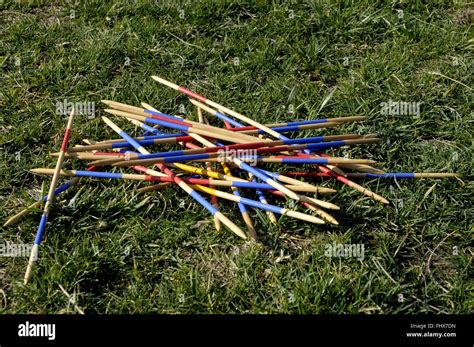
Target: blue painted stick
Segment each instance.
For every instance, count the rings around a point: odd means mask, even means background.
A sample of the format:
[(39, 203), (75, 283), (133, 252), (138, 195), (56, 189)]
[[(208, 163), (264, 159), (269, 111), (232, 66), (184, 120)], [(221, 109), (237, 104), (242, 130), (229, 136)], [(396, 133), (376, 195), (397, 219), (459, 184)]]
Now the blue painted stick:
[(46, 226), (48, 215), (54, 199), (55, 194), (54, 193), (60, 176), (59, 173), (62, 167), (67, 149), (69, 140), (71, 133), (72, 122), (74, 117), (74, 109), (70, 115), (68, 120), (61, 147), (60, 152), (52, 179), (48, 194), (48, 196), (38, 228), (35, 239), (31, 252), (26, 272), (24, 278), (24, 284), (26, 285), (31, 277), (34, 264), (38, 258), (39, 245), (41, 243)]
[[(245, 233), (237, 226), (226, 217), (211, 204), (206, 200), (198, 193), (187, 184), (179, 177), (177, 176), (163, 164), (159, 163), (155, 165), (169, 177), (172, 178), (177, 185), (178, 185), (192, 197), (206, 209), (214, 216), (218, 216), (216, 217), (233, 232), (241, 238), (246, 239), (247, 237)], [(149, 152), (139, 144), (131, 137), (116, 125), (112, 121), (105, 117), (102, 119), (115, 131), (122, 137), (127, 141), (137, 150), (141, 153), (145, 154)]]

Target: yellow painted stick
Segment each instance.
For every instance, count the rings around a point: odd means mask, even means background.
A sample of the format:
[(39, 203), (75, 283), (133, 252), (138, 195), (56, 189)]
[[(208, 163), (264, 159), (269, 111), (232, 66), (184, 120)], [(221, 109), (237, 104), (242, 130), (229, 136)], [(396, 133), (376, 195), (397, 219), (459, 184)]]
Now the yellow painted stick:
[[(200, 108), (197, 108), (198, 119), (200, 123), (204, 124), (205, 123), (204, 118), (202, 112)], [(214, 224), (217, 231), (221, 231), (221, 226), (220, 222), (218, 218), (214, 216)], [(211, 202), (217, 209), (219, 208), (218, 203), (217, 197), (215, 195), (212, 199), (211, 197)], [(212, 169), (212, 165), (210, 162), (206, 162), (206, 166), (207, 170), (211, 171)], [(228, 176), (233, 176), (227, 174), (229, 173), (225, 172), (223, 172)], [(195, 134), (195, 136), (201, 136), (196, 134)], [(215, 186), (211, 186), (212, 189)], [(192, 137), (195, 138), (196, 140), (196, 137)]]
[[(173, 179), (176, 184), (194, 198), (200, 203), (202, 204), (200, 200), (197, 200), (195, 196), (196, 194), (195, 192), (188, 184), (178, 177), (172, 177), (175, 175), (163, 164), (156, 165), (168, 176)], [(244, 239), (247, 238), (246, 234), (236, 225), (229, 219), (219, 211), (213, 212), (227, 228), (240, 237)], [(121, 129), (110, 120), (105, 117), (101, 117), (112, 129), (125, 138), (125, 136), (129, 138)], [(137, 143), (134, 146), (140, 153), (145, 154), (149, 154), (149, 152), (144, 148)], [(131, 142), (133, 144), (131, 140), (126, 140)], [(207, 209), (209, 207), (203, 206)]]

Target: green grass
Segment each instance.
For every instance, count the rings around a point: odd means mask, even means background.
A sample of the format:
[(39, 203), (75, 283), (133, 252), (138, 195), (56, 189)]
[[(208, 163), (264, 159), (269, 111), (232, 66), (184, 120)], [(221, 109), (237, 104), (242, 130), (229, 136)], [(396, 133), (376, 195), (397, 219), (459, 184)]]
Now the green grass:
[[(263, 213), (251, 211), (262, 241), (245, 243), (226, 230), (217, 234), (208, 213), (182, 192), (174, 188), (139, 197), (134, 191), (144, 183), (90, 180), (63, 194), (55, 203), (31, 285), (25, 287), (21, 284), (27, 258), (0, 258), (0, 313), (53, 313), (76, 312), (59, 286), (75, 296), (77, 305), (87, 313), (465, 313), (472, 312), (472, 157), (472, 3), (441, 1), (372, 1), (368, 0), (277, 5), (264, 2), (232, 4), (225, 1), (158, 5), (153, 1), (124, 1), (111, 5), (96, 1), (44, 4), (33, 2), (2, 2), (0, 34), (1, 92), (0, 135), (0, 217), (1, 221), (38, 199), (43, 181), (47, 189), (49, 179), (27, 173), (33, 167), (53, 167), (54, 161), (47, 153), (58, 150), (67, 117), (56, 114), (56, 101), (96, 102), (96, 119), (78, 115), (74, 123), (73, 144), (84, 138), (101, 139), (116, 137), (101, 121), (103, 98), (138, 105), (142, 100), (175, 115), (183, 104), (187, 117), (196, 117), (186, 97), (151, 80), (150, 75), (162, 76), (264, 122), (317, 118), (327, 115), (365, 114), (370, 120), (331, 131), (309, 131), (304, 134), (377, 133), (385, 140), (382, 144), (338, 150), (334, 153), (377, 159), (387, 171), (441, 171), (462, 173), (462, 181), (454, 179), (392, 182), (372, 180), (361, 183), (395, 203), (386, 208), (334, 181), (321, 183), (339, 192), (325, 198), (341, 206), (339, 227), (317, 226), (282, 217), (274, 227)], [(0, 228), (2, 242), (32, 243), (40, 215), (35, 212), (13, 228)], [(326, 243), (364, 243), (365, 259), (325, 257)], [(422, 102), (420, 117), (380, 115), (381, 103), (391, 101)], [(239, 220), (236, 205), (221, 202), (222, 210), (234, 220)], [(115, 119), (124, 129), (137, 134), (134, 128), (121, 119)], [(84, 168), (81, 162), (67, 161), (67, 168)], [(335, 92), (319, 113), (321, 104), (335, 87)], [(77, 195), (75, 209), (68, 204)]]

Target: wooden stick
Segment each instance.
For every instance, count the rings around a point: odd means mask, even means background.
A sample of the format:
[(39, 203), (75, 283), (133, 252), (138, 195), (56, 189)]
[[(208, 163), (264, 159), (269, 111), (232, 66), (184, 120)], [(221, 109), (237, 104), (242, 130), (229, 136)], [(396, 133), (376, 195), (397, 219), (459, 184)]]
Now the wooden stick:
[[(177, 85), (162, 78), (156, 76), (152, 76), (153, 79), (158, 82), (193, 98), (219, 110), (225, 113), (255, 126), (269, 134), (275, 137), (283, 140), (288, 139), (287, 137), (244, 116), (232, 110), (227, 108), (183, 87)], [(341, 182), (384, 204), (389, 204), (388, 200), (375, 193), (370, 191), (340, 175), (323, 165), (316, 166), (324, 173), (330, 173), (335, 178)]]
[[(192, 160), (202, 158), (199, 156), (190, 156), (194, 155), (207, 153), (210, 156), (202, 156), (203, 159), (208, 158), (215, 158), (216, 156), (210, 154), (215, 153), (224, 155), (228, 152), (233, 154), (232, 150), (239, 149), (255, 149), (256, 154), (290, 151), (294, 151), (302, 149), (311, 149), (337, 147), (348, 144), (353, 144), (376, 143), (380, 139), (365, 139), (338, 141), (333, 141), (320, 143), (274, 146), (278, 142), (271, 142), (269, 147), (260, 147), (266, 143), (259, 143), (239, 144), (227, 146), (216, 146), (203, 148), (183, 151), (183, 150), (153, 153), (148, 155), (132, 154), (125, 158), (114, 158), (105, 160), (98, 162), (92, 162), (93, 165), (107, 165), (112, 164), (115, 166), (122, 167), (132, 165), (145, 165), (154, 163), (156, 158), (169, 157), (188, 157)], [(282, 156), (282, 162), (290, 162), (301, 163), (310, 158), (308, 162), (329, 164), (350, 163), (375, 163), (375, 161), (360, 159), (332, 158), (334, 157), (325, 158), (321, 158), (317, 156), (302, 155), (302, 158)], [(196, 139), (200, 142), (211, 143), (201, 137)], [(307, 141), (312, 140), (308, 138)]]
[(64, 154), (67, 150), (74, 116), (74, 109), (69, 117), (63, 139), (61, 150), (62, 155), (59, 156), (55, 167), (46, 202), (41, 220), (37, 230), (37, 232), (30, 256), (26, 272), (24, 278), (24, 285), (28, 284), (32, 274), (33, 267), (38, 258), (39, 246), (42, 240), (43, 235), (46, 228), (47, 219), (55, 196), (55, 191), (59, 178), (59, 173), (63, 165), (64, 158)]
[[(58, 173), (62, 176), (75, 177), (75, 176), (84, 177), (88, 177), (108, 179), (119, 179), (145, 181), (162, 182), (173, 182), (173, 179), (169, 178), (168, 175), (164, 175), (160, 172), (145, 167), (133, 166), (136, 170), (148, 173), (148, 175), (143, 175), (123, 173), (117, 173), (100, 171), (62, 170)], [(210, 185), (230, 187), (235, 187), (245, 189), (265, 189), (272, 190), (276, 188), (266, 183), (257, 183), (246, 181), (242, 182), (238, 181), (229, 181), (212, 179), (194, 178), (186, 178), (180, 178), (183, 182), (191, 184)], [(284, 185), (285, 188), (299, 192), (315, 193), (320, 192), (318, 188), (302, 186)], [(36, 168), (29, 171), (38, 174), (46, 174), (51, 175), (54, 173), (54, 169), (42, 168)], [(152, 176), (149, 174), (153, 172)]]
[(163, 182), (165, 183), (160, 183), (150, 186), (145, 187), (138, 189), (137, 190), (138, 193), (144, 193), (152, 191), (164, 189), (169, 187), (172, 186), (173, 183), (169, 182)]
[(211, 195), (215, 194), (219, 197), (229, 200), (243, 203), (247, 205), (266, 210), (269, 210), (273, 212), (306, 221), (318, 224), (324, 224), (324, 221), (320, 219), (313, 216), (298, 212), (272, 205), (268, 204), (264, 204), (257, 201), (237, 196), (207, 187), (198, 185), (192, 185), (197, 190), (207, 193)]
[(187, 89), (179, 86), (171, 82), (157, 76), (151, 76), (154, 80), (162, 84), (178, 91), (192, 98), (202, 102), (210, 106), (222, 111), (227, 114), (254, 126), (277, 138), (281, 138), (281, 134), (249, 118), (226, 107), (210, 100)]
[[(263, 124), (270, 128), (277, 127), (281, 127), (302, 125), (322, 123), (333, 122), (345, 122), (362, 121), (367, 119), (369, 117), (363, 116), (349, 116), (345, 117), (331, 118), (309, 120), (295, 121), (283, 123), (277, 123)], [(228, 124), (237, 127), (243, 126), (231, 118), (228, 117), (224, 114), (213, 109), (198, 101), (193, 99), (189, 99), (192, 104), (219, 118)], [(257, 129), (257, 127), (249, 126), (248, 128), (252, 128)], [(226, 125), (227, 129), (230, 127)]]
[[(48, 195), (45, 195), (41, 200), (34, 203), (8, 219), (4, 224), (4, 227), (11, 226), (16, 224), (24, 217), (29, 214), (32, 210), (40, 208), (43, 202), (45, 203), (47, 201)], [(54, 192), (55, 196), (68, 189), (76, 184), (80, 182), (80, 177), (75, 177), (58, 187)], [(86, 170), (92, 171), (96, 169), (93, 165)]]
[[(205, 124), (204, 117), (200, 108), (197, 108), (198, 119), (200, 123)], [(218, 196), (215, 195), (211, 196), (211, 202), (217, 210), (219, 208), (218, 203), (217, 197)], [(214, 216), (214, 222), (215, 228), (218, 232), (219, 231), (221, 230), (221, 226), (220, 222), (218, 218)], [(208, 171), (212, 171), (212, 163), (208, 162), (206, 162), (206, 166)], [(232, 176), (227, 173), (228, 172), (223, 172), (228, 176)], [(215, 188), (215, 186), (210, 186), (210, 188)], [(234, 189), (236, 188), (231, 188)]]
[[(102, 102), (113, 108), (116, 112), (120, 112), (121, 115), (126, 117), (135, 118), (130, 116), (139, 116), (139, 117), (147, 122), (159, 121), (155, 124), (165, 125), (169, 128), (170, 124), (159, 123), (161, 122), (170, 123), (190, 128), (201, 129), (217, 134), (224, 134), (229, 135), (233, 133), (224, 129), (203, 124), (180, 118), (162, 113), (135, 107), (114, 101), (102, 100)], [(247, 139), (247, 141), (250, 141), (252, 137), (248, 135), (238, 134), (237, 138)]]
[[(326, 220), (333, 224), (338, 225), (337, 220), (330, 215), (324, 211), (304, 201), (300, 201), (302, 204), (311, 209)], [(304, 185), (308, 183), (303, 182), (281, 175), (270, 172), (264, 170), (260, 170), (265, 173), (271, 175), (271, 177), (276, 179), (282, 182), (291, 183), (300, 185)], [(215, 111), (214, 115), (218, 117), (223, 119), (227, 128), (231, 128), (229, 122), (240, 128), (244, 126), (238, 122), (234, 121), (230, 119), (226, 116), (216, 111)], [(257, 193), (260, 193), (259, 196), (262, 202), (267, 203), (262, 193), (257, 190)], [(271, 221), (276, 223), (276, 217), (270, 212), (266, 212), (272, 214), (269, 217)], [(207, 111), (212, 113), (213, 109), (207, 108)], [(263, 138), (263, 135), (259, 135), (260, 138)], [(199, 104), (199, 102), (195, 102)]]
[[(177, 176), (163, 164), (160, 163), (155, 165), (171, 179), (205, 208), (213, 215), (217, 215), (217, 216), (224, 225), (241, 238), (246, 239), (247, 237), (245, 233), (236, 225), (226, 217), (211, 204), (206, 200), (179, 177)], [(103, 117), (104, 121), (115, 131), (127, 141), (136, 149), (143, 154), (148, 154), (149, 152), (140, 145), (121, 129), (117, 126), (111, 121), (105, 117)]]

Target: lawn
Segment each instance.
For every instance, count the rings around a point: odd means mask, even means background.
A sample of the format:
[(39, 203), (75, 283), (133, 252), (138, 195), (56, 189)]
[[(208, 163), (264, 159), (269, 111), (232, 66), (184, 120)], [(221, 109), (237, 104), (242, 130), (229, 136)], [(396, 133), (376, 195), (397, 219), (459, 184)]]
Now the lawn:
[[(34, 202), (49, 187), (50, 178), (27, 172), (34, 167), (54, 167), (56, 160), (47, 154), (59, 150), (67, 117), (57, 110), (60, 102), (94, 103), (95, 115), (77, 115), (73, 127), (72, 145), (81, 144), (84, 138), (99, 140), (118, 137), (101, 121), (104, 107), (101, 98), (137, 105), (145, 101), (161, 111), (198, 119), (186, 97), (151, 80), (151, 75), (161, 76), (264, 123), (353, 115), (370, 116), (366, 122), (349, 124), (338, 129), (305, 131), (304, 135), (355, 133), (377, 133), (383, 140), (381, 144), (343, 148), (333, 152), (340, 156), (375, 159), (385, 171), (434, 172), (458, 172), (462, 179), (389, 181), (372, 179), (360, 183), (390, 200), (392, 206), (384, 206), (333, 180), (315, 181), (338, 192), (323, 198), (342, 207), (335, 215), (340, 226), (319, 226), (283, 217), (274, 226), (261, 211), (250, 210), (261, 241), (243, 241), (227, 230), (215, 231), (211, 216), (189, 196), (175, 188), (139, 195), (135, 191), (148, 183), (90, 179), (60, 195), (53, 208), (31, 284), (22, 286), (27, 257), (0, 257), (0, 313), (288, 313), (472, 313), (472, 227), (473, 208), (472, 159), (473, 107), (472, 94), (473, 4), (463, 1), (320, 1), (279, 5), (263, 1), (233, 3), (225, 1), (181, 3), (139, 0), (114, 2), (82, 1), (57, 2), (2, 1), (0, 16), (1, 111), (0, 116), (0, 217), (2, 221)], [(37, 210), (14, 227), (0, 227), (0, 243), (32, 243), (41, 214)], [(364, 244), (364, 259), (325, 256), (326, 245), (331, 244)], [(392, 102), (418, 103), (421, 113), (399, 115), (382, 112), (382, 104)], [(243, 227), (236, 204), (220, 201), (223, 212)], [(141, 132), (122, 119), (110, 117), (126, 130), (137, 136)], [(68, 159), (66, 168), (85, 169), (83, 162)], [(179, 147), (167, 145), (153, 150), (165, 150)], [(283, 205), (283, 200), (269, 198), (272, 203)]]

